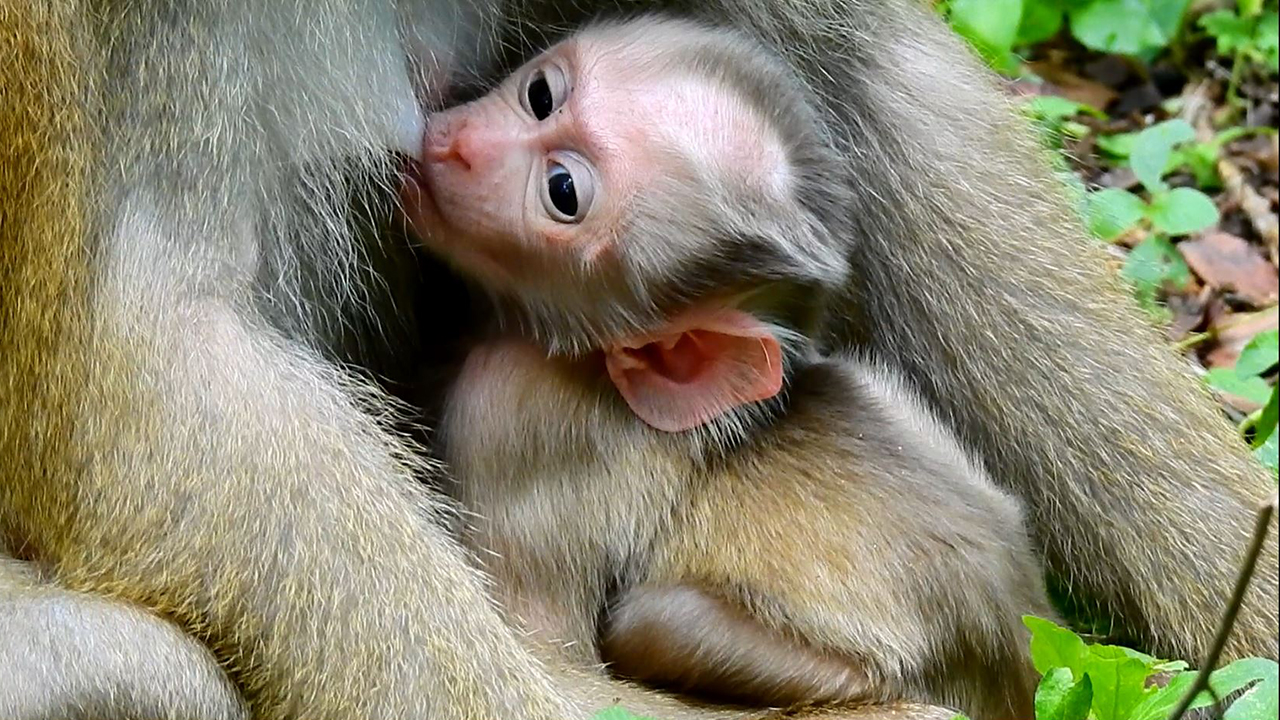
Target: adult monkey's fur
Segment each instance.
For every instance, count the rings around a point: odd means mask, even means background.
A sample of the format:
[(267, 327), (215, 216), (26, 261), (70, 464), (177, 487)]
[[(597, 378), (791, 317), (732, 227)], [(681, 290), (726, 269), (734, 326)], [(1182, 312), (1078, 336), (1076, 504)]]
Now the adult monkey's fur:
[[(0, 564), (0, 642), (31, 643), (26, 655), (0, 653), (0, 662), (47, 664), (46, 684), (0, 685), (0, 708), (15, 717), (39, 704), (49, 716), (191, 716), (172, 695), (219, 692), (207, 656), (175, 649), (173, 673), (104, 679), (112, 694), (95, 694), (64, 678), (130, 667), (155, 649), (157, 618), (122, 603), (98, 615), (90, 595), (113, 596), (163, 615), (208, 644), (260, 717), (574, 718), (615, 697), (665, 718), (711, 714), (600, 681), (590, 671), (540, 663), (485, 601), (484, 588), (438, 520), (432, 499), (417, 489), (409, 448), (382, 424), (386, 399), (335, 361), (360, 360), (369, 346), (351, 340), (388, 280), (375, 278), (351, 231), (353, 186), (385, 198), (386, 147), (397, 145), (411, 93), (397, 22), (423, 29), (411, 45), (439, 50), (469, 24), (444, 0), (387, 0), (98, 2), (2, 0), (0, 17), (0, 527), (16, 556), (39, 562), (44, 579), (13, 563)], [(1252, 508), (1270, 487), (1186, 369), (1131, 310), (1068, 210), (1023, 129), (974, 62), (926, 9), (906, 0), (721, 0), (694, 4), (713, 18), (754, 30), (794, 60), (826, 98), (834, 138), (848, 154), (861, 234), (850, 242), (856, 283), (832, 338), (859, 343), (905, 371), (988, 464), (994, 478), (1024, 497), (1051, 572), (1123, 637), (1163, 655), (1196, 658), (1207, 643), (1248, 535)], [(1277, 655), (1277, 555), (1273, 532), (1229, 654)], [(570, 20), (558, 8), (513, 0), (497, 27), (507, 38)], [(94, 631), (134, 623), (147, 646), (93, 642)], [(234, 717), (233, 699), (204, 704), (207, 717)], [(128, 699), (167, 684), (150, 705)], [(422, 332), (385, 323), (385, 335)], [(948, 716), (918, 708), (900, 716)]]

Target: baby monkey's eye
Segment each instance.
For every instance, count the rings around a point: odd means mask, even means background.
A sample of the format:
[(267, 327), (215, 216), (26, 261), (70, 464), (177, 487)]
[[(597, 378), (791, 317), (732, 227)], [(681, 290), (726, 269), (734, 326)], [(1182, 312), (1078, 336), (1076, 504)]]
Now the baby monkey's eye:
[(595, 176), (585, 162), (573, 154), (566, 154), (560, 161), (553, 160), (548, 163), (544, 181), (543, 204), (549, 216), (557, 222), (566, 223), (576, 223), (581, 221), (589, 209), (593, 200)]
[(527, 100), (534, 116), (539, 120), (543, 120), (553, 112), (553, 99), (549, 85), (544, 75), (539, 71), (530, 83), (527, 90)]
[(546, 119), (563, 104), (569, 89), (566, 77), (560, 67), (549, 65), (533, 72), (530, 76), (522, 98), (527, 110), (539, 121)]
[(548, 175), (548, 188), (549, 198), (554, 208), (565, 215), (571, 217), (577, 214), (579, 205), (572, 175), (568, 170), (559, 164), (553, 163)]

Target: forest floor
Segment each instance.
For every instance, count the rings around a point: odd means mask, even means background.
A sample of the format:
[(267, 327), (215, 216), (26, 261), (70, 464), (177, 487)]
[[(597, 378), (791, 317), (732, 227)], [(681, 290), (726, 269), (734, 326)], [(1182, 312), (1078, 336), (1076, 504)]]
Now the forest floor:
[[(1139, 300), (1178, 349), (1195, 362), (1227, 413), (1247, 437), (1273, 394), (1276, 381), (1280, 248), (1277, 208), (1280, 203), (1280, 148), (1275, 127), (1280, 116), (1280, 89), (1275, 72), (1266, 65), (1221, 55), (1208, 35), (1168, 49), (1149, 61), (1088, 50), (1064, 32), (1055, 38), (1023, 50), (1017, 79), (1010, 80), (1011, 92), (1032, 97), (1027, 104), (1046, 126), (1046, 139), (1061, 148), (1071, 169), (1087, 190), (1082, 209), (1096, 233), (1115, 255), (1116, 269), (1132, 282)], [(1258, 453), (1264, 463), (1276, 468), (1276, 432)], [(1196, 194), (1179, 188), (1196, 189), (1212, 201), (1197, 221)], [(1149, 168), (1153, 146), (1168, 156), (1154, 174)]]

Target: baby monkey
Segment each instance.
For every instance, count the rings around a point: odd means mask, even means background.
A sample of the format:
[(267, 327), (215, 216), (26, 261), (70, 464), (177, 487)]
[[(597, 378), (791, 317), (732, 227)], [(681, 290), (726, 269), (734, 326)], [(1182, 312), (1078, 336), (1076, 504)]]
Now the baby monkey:
[(645, 17), (590, 26), (527, 63), (487, 96), (432, 117), (404, 197), (406, 215), (425, 244), (490, 293), (505, 329), (471, 350), (448, 396), (440, 430), (460, 501), (476, 518), (464, 534), (493, 578), (503, 607), (527, 630), (587, 664), (603, 662), (621, 676), (711, 699), (762, 707), (914, 700), (959, 708), (977, 720), (1031, 717), (1034, 681), (1020, 615), (1050, 613), (1017, 504), (1001, 493), (895, 377), (858, 359), (819, 357), (813, 341), (828, 293), (843, 283), (851, 202), (814, 105), (789, 67), (743, 36), (683, 21)]

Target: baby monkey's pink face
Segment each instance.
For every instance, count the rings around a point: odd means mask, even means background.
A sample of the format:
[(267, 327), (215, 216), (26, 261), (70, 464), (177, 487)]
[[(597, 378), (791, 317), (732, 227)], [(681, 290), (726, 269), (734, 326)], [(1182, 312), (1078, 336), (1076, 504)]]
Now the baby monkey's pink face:
[(640, 37), (633, 34), (589, 31), (552, 48), (520, 69), (491, 93), (471, 103), (434, 115), (429, 121), (417, 171), (407, 180), (403, 195), (407, 217), (425, 242), (495, 289), (524, 293), (548, 291), (547, 285), (603, 269), (623, 253), (635, 201), (643, 191), (647, 202), (689, 206), (698, 195), (687, 190), (732, 179), (778, 190), (785, 185), (785, 153), (773, 133), (731, 93), (709, 81), (657, 62), (665, 48), (660, 32)]
[[(764, 121), (757, 90), (729, 62), (767, 59), (728, 34), (687, 23), (646, 20), (590, 28), (535, 58), (484, 98), (430, 117), (417, 170), (407, 179), (403, 199), (407, 216), (425, 243), (524, 313), (527, 334), (551, 351), (603, 351), (607, 375), (638, 418), (660, 430), (677, 432), (700, 427), (740, 407), (775, 396), (783, 385), (782, 347), (771, 326), (737, 306), (733, 294), (753, 291), (761, 281), (747, 270), (752, 253), (804, 256), (779, 225), (804, 226), (805, 218), (789, 187), (796, 176), (777, 128)], [(767, 234), (778, 248), (761, 248), (752, 244)]]

